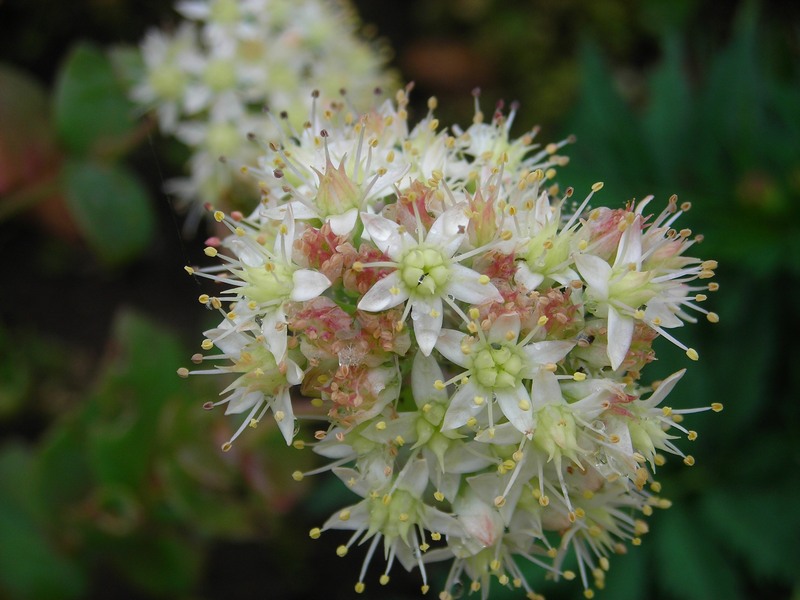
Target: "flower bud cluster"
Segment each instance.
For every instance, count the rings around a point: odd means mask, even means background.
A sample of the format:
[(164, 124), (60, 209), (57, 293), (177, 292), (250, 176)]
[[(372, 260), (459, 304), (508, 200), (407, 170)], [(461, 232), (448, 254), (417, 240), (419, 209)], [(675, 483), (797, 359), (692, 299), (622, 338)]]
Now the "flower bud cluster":
[[(214, 213), (231, 235), (208, 240), (207, 255), (221, 259), (219, 266), (186, 270), (219, 283), (221, 292), (199, 300), (222, 315), (220, 325), (208, 332), (195, 362), (215, 361), (214, 369), (181, 370), (181, 375), (231, 373), (234, 378), (218, 403), (244, 418), (224, 451), (247, 426), (256, 426), (269, 411), (289, 444), (312, 449), (329, 462), (311, 473), (295, 472), (296, 479), (330, 469), (361, 499), (310, 532), (312, 539), (333, 529), (350, 530), (350, 538), (336, 550), (343, 557), (356, 545), (365, 546), (363, 565), (355, 589), (362, 593), (377, 551), (385, 560), (378, 583), (387, 584), (394, 564), (421, 571), (423, 593), (430, 589), (426, 564), (450, 559), (452, 566), (439, 598), (449, 600), (461, 584), (487, 599), (492, 586), (509, 586), (537, 599), (520, 565), (529, 561), (557, 579), (580, 579), (586, 598), (602, 587), (611, 556), (640, 543), (654, 508), (668, 506), (653, 475), (669, 453), (693, 463), (674, 440), (698, 435), (682, 425), (684, 414), (722, 406), (677, 410), (664, 403), (685, 370), (649, 385), (640, 382), (642, 368), (654, 359), (653, 340), (663, 336), (697, 359), (670, 331), (702, 314), (715, 323), (716, 315), (702, 308), (717, 263), (688, 255), (698, 239), (674, 224), (687, 207), (672, 197), (660, 214), (649, 214), (650, 198), (615, 209), (588, 206), (603, 184), (595, 184), (581, 203), (555, 184), (556, 168), (567, 163), (559, 150), (572, 140), (538, 146), (535, 129), (514, 140), (508, 134), (517, 109), (499, 106), (487, 123), (476, 99), (475, 119), (469, 128), (440, 129), (432, 98), (427, 116), (411, 128), (405, 90), (363, 115), (339, 106), (311, 115), (306, 126), (269, 145), (249, 174), (258, 179), (263, 201), (250, 215)], [(576, 560), (576, 573), (563, 567), (570, 553)], [(303, 418), (324, 426), (305, 428)]]
[[(130, 95), (145, 109), (155, 109), (162, 132), (173, 136), (190, 148), (189, 176), (168, 181), (165, 188), (188, 206), (193, 204), (199, 209), (190, 214), (196, 219), (205, 203), (229, 206), (244, 195), (257, 202), (258, 192), (250, 179), (239, 176), (236, 170), (220, 164), (220, 157), (237, 165), (255, 162), (259, 152), (257, 145), (241, 143), (248, 133), (269, 139), (279, 129), (261, 114), (265, 106), (287, 107), (308, 106), (312, 90), (317, 90), (322, 104), (342, 96), (342, 73), (347, 73), (347, 98), (356, 105), (369, 106), (375, 88), (391, 85), (392, 77), (383, 67), (387, 57), (381, 45), (358, 37), (358, 18), (346, 1), (332, 3), (322, 0), (183, 0), (175, 7), (183, 19), (174, 31), (152, 29), (140, 44), (144, 68)], [(302, 121), (292, 123), (300, 128)]]

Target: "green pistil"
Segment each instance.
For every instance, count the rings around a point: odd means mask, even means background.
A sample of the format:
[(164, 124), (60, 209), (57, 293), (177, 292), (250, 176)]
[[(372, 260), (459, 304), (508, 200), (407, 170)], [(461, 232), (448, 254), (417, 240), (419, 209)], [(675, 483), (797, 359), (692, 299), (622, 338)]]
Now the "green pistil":
[(401, 260), (401, 277), (405, 285), (419, 295), (430, 297), (440, 295), (449, 278), (448, 260), (439, 250), (432, 248), (415, 248), (407, 253)]
[(523, 361), (513, 347), (499, 344), (491, 344), (478, 352), (473, 362), (473, 367), (478, 383), (487, 388), (499, 389), (515, 387), (519, 380), (518, 376), (523, 366)]

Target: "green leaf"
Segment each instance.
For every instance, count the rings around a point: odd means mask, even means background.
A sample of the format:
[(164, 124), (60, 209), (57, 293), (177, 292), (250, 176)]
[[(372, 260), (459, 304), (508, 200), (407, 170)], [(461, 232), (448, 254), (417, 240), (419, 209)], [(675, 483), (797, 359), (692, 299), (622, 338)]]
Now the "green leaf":
[(66, 600), (83, 596), (86, 585), (83, 572), (66, 557), (60, 554), (48, 538), (40, 524), (36, 522), (32, 514), (32, 508), (37, 502), (28, 474), (32, 471), (34, 458), (24, 449), (19, 447), (9, 447), (0, 454), (0, 596), (23, 600)]
[(55, 115), (56, 129), (64, 145), (74, 153), (102, 152), (104, 145), (113, 145), (114, 138), (126, 136), (133, 129), (132, 104), (126, 97), (123, 87), (116, 77), (110, 61), (102, 51), (84, 42), (73, 48), (60, 71), (55, 90)]
[(112, 265), (117, 265), (134, 259), (144, 251), (153, 236), (155, 224), (155, 217), (149, 195), (135, 176), (125, 167), (118, 165), (107, 165), (94, 162), (73, 160), (67, 163), (62, 174), (66, 198), (73, 216), (90, 244), (102, 261)]

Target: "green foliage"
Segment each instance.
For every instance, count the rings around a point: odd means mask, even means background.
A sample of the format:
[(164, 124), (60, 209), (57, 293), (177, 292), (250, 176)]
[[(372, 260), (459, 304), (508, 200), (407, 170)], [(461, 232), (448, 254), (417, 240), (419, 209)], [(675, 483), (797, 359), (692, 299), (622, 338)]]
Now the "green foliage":
[(54, 110), (56, 129), (66, 149), (75, 154), (86, 154), (92, 151), (97, 152), (115, 143), (115, 138), (127, 136), (134, 130), (133, 106), (127, 98), (124, 89), (116, 77), (110, 61), (103, 51), (88, 44), (79, 44), (72, 49), (60, 71), (54, 95)]
[[(668, 466), (658, 473), (666, 497), (674, 500), (673, 508), (655, 517), (641, 549), (637, 569), (648, 569), (655, 579), (629, 588), (620, 579), (642, 579), (642, 573), (610, 571), (608, 584), (614, 598), (663, 597), (692, 599), (745, 598), (747, 586), (767, 585), (784, 590), (798, 587), (792, 540), (800, 525), (784, 506), (798, 493), (796, 441), (800, 432), (795, 396), (797, 377), (786, 377), (800, 358), (788, 321), (793, 295), (800, 287), (800, 168), (795, 147), (800, 131), (800, 72), (795, 65), (783, 70), (773, 58), (780, 53), (779, 39), (769, 36), (753, 3), (742, 6), (727, 45), (704, 56), (688, 56), (693, 42), (674, 30), (661, 38), (661, 59), (650, 71), (643, 94), (624, 97), (619, 81), (593, 45), (585, 45), (582, 57), (583, 91), (568, 129), (579, 137), (569, 166), (560, 177), (575, 187), (579, 196), (596, 180), (606, 182), (599, 201), (610, 204), (655, 194), (654, 206), (662, 205), (673, 192), (693, 206), (677, 226), (691, 226), (704, 235), (702, 254), (719, 260), (720, 293), (710, 297), (707, 308), (720, 314), (720, 323), (676, 332), (681, 340), (702, 354), (673, 393), (675, 406), (686, 407), (722, 402), (726, 410), (721, 414), (688, 415), (684, 425), (701, 433), (688, 449), (698, 460), (695, 467)], [(652, 373), (663, 376), (687, 365), (684, 357), (663, 341)]]
[(75, 219), (91, 245), (101, 259), (110, 264), (120, 264), (134, 259), (144, 251), (151, 239), (155, 224), (155, 218), (148, 193), (133, 173), (121, 165), (109, 165), (96, 162), (74, 160), (68, 162), (63, 169), (62, 178), (67, 202)]
[[(291, 472), (311, 457), (287, 446), (276, 427), (267, 425), (244, 437), (226, 456), (211, 441), (231, 436), (228, 422), (200, 409), (203, 395), (215, 395), (218, 391), (184, 381), (174, 374), (188, 352), (172, 335), (150, 321), (126, 312), (117, 319), (102, 371), (82, 403), (55, 421), (36, 448), (13, 444), (0, 447), (0, 596), (13, 599), (78, 598), (84, 595), (90, 574), (96, 570), (113, 572), (130, 586), (152, 597), (180, 597), (189, 594), (200, 577), (200, 570), (212, 537), (249, 538), (277, 526), (278, 520), (293, 504), (305, 486), (291, 481)], [(283, 491), (273, 491), (275, 481), (291, 484)]]

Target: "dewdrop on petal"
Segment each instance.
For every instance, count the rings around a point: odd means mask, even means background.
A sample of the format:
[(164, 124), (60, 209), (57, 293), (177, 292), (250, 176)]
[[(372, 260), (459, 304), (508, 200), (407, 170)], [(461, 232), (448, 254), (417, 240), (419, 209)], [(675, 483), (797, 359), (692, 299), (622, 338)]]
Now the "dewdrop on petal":
[[(604, 587), (613, 556), (641, 544), (654, 509), (670, 507), (655, 473), (671, 459), (692, 467), (696, 457), (683, 450), (702, 434), (691, 427), (694, 412), (723, 410), (720, 403), (684, 408), (678, 392), (685, 367), (657, 382), (648, 373), (661, 337), (682, 349), (687, 369), (701, 354), (672, 333), (682, 326), (710, 327), (719, 317), (706, 308), (717, 262), (694, 257), (699, 239), (676, 225), (687, 206), (671, 197), (658, 215), (648, 211), (652, 198), (615, 208), (599, 206), (603, 185), (559, 193), (560, 150), (574, 139), (536, 146), (534, 128), (515, 140), (508, 131), (518, 107), (483, 114), (477, 97), (474, 121), (467, 129), (443, 126), (433, 99), (419, 124), (408, 124), (409, 87), (361, 115), (347, 104), (319, 111), (305, 128), (296, 129), (285, 119), (278, 140), (262, 145), (258, 162), (247, 170), (261, 178), (262, 202), (241, 213), (210, 209), (215, 221), (230, 234), (206, 243), (209, 265), (185, 269), (206, 288), (197, 300), (218, 315), (219, 325), (203, 333), (201, 348), (178, 373), (181, 377), (211, 374), (228, 378), (219, 400), (203, 399), (207, 409), (223, 405), (236, 419), (223, 449), (231, 451), (252, 426), (273, 426), (294, 449), (311, 448), (320, 458), (319, 467), (289, 470), (297, 482), (330, 470), (353, 495), (352, 503), (336, 508), (308, 537), (335, 536), (335, 555), (361, 563), (351, 589), (360, 594), (393, 583), (393, 569), (418, 570), (422, 595), (441, 581), (438, 598), (452, 599), (467, 587), (485, 600), (503, 586), (531, 598), (542, 598), (526, 573), (537, 568), (558, 585), (575, 586), (589, 599)], [(429, 577), (430, 564), (445, 563), (445, 578)]]

